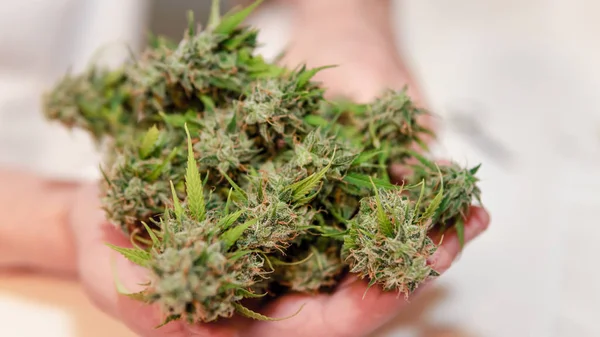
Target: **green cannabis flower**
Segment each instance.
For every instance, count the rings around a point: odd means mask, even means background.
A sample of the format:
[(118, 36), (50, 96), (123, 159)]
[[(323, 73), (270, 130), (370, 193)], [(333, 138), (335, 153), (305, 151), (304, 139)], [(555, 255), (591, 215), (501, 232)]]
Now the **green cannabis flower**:
[[(427, 196), (421, 206), (424, 209), (429, 206), (438, 190), (443, 189), (443, 195), (441, 203), (432, 218), (431, 223), (433, 227), (443, 232), (450, 228), (455, 228), (462, 244), (464, 244), (464, 224), (470, 208), (474, 200), (481, 204), (481, 192), (477, 184), (479, 180), (475, 175), (479, 169), (479, 165), (469, 169), (461, 167), (456, 163), (437, 165), (419, 154), (413, 153), (414, 158), (418, 159), (417, 163), (410, 166), (415, 171), (409, 178), (409, 184), (414, 184), (416, 187), (420, 183), (424, 184), (424, 193)], [(413, 189), (409, 191), (414, 199), (420, 193), (417, 189)]]
[[(133, 262), (149, 270), (151, 281), (143, 292), (128, 296), (160, 306), (167, 322), (181, 318), (191, 323), (216, 321), (237, 313), (257, 319), (272, 320), (241, 305), (244, 299), (290, 291), (313, 294), (334, 289), (348, 271), (392, 291), (409, 294), (426, 280), (438, 274), (426, 263), (437, 247), (427, 236), (429, 231), (454, 227), (460, 238), (469, 206), (481, 197), (476, 174), (478, 167), (468, 170), (456, 164), (438, 166), (413, 150), (417, 144), (427, 153), (422, 136), (434, 134), (421, 123), (427, 112), (417, 106), (405, 92), (387, 90), (368, 104), (325, 100), (323, 87), (311, 78), (327, 67), (286, 69), (266, 62), (256, 52), (258, 30), (240, 25), (260, 1), (244, 9), (219, 17), (215, 9), (206, 28), (200, 30), (191, 17), (188, 28), (179, 44), (156, 37), (142, 55), (113, 70), (92, 67), (82, 74), (64, 77), (45, 98), (45, 115), (67, 127), (85, 129), (106, 151), (102, 169), (102, 205), (108, 220), (131, 237), (134, 248), (112, 247)], [(388, 165), (418, 159), (404, 189), (394, 184), (388, 176)]]
[(427, 264), (427, 260), (436, 250), (436, 246), (427, 235), (431, 220), (430, 216), (431, 208), (424, 213), (420, 213), (417, 205), (399, 191), (380, 190), (376, 196), (368, 198), (362, 200), (359, 214), (348, 223), (349, 232), (345, 239), (342, 252), (344, 259), (350, 266), (351, 272), (370, 279), (370, 284), (380, 283), (385, 290), (394, 290), (407, 295), (413, 292), (423, 281), (438, 274)]
[[(336, 240), (324, 237), (319, 237), (311, 241), (303, 242), (300, 246), (290, 248), (287, 258), (283, 261), (279, 259), (271, 258), (271, 262), (274, 266), (274, 273), (273, 277), (277, 283), (294, 291), (305, 293), (314, 293), (333, 288), (338, 282), (343, 273), (345, 267), (341, 260), (340, 253), (341, 248)], [(287, 261), (292, 258), (300, 260), (297, 261)]]

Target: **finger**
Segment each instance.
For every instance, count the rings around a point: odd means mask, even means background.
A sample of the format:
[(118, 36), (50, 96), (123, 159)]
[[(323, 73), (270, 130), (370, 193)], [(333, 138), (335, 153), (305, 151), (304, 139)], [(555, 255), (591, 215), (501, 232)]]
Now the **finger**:
[(131, 247), (130, 241), (119, 229), (105, 222), (105, 214), (100, 209), (100, 203), (98, 197), (98, 188), (93, 184), (83, 189), (78, 197), (82, 202), (74, 206), (79, 208), (73, 218), (74, 229), (78, 251), (78, 264), (82, 283), (92, 301), (103, 311), (121, 321), (133, 331), (141, 336), (154, 337), (167, 337), (200, 336), (230, 337), (235, 335), (222, 329), (217, 329), (209, 325), (189, 327), (182, 321), (172, 322), (158, 329), (155, 328), (164, 322), (164, 316), (158, 308), (132, 299), (118, 292), (116, 284), (116, 279), (122, 284), (127, 292), (131, 293), (141, 291), (149, 278), (146, 270), (132, 263), (106, 245), (108, 243), (123, 247)]
[[(396, 184), (400, 184), (408, 177), (413, 173), (411, 166), (419, 163), (418, 159), (410, 157), (406, 159), (403, 164), (395, 163), (391, 164), (388, 170), (388, 173), (392, 182)], [(445, 160), (439, 160), (435, 162), (439, 165), (451, 165), (451, 161)]]
[(107, 236), (120, 237), (113, 234), (117, 230), (109, 225), (105, 224), (105, 216), (101, 209), (98, 187), (94, 185), (86, 185), (78, 191), (73, 207), (74, 211), (70, 220), (77, 253), (77, 265), (80, 281), (91, 299), (103, 312), (115, 316), (117, 295), (111, 282), (112, 271), (106, 268), (110, 263), (111, 249), (104, 244)]
[[(443, 237), (441, 246), (429, 260), (429, 261), (435, 271), (441, 273), (445, 272), (451, 265), (461, 251), (461, 246), (459, 238), (454, 231)], [(488, 228), (490, 220), (489, 214), (483, 208), (477, 207), (471, 207), (469, 213), (469, 217), (464, 229), (464, 234), (465, 244), (471, 241), (482, 233)]]
[[(311, 297), (300, 295), (287, 295), (277, 301), (267, 310), (267, 314), (276, 317), (284, 317), (294, 313), (302, 304), (306, 304), (302, 311), (295, 317), (279, 322), (261, 322), (253, 325), (246, 336), (250, 337), (301, 336), (317, 336), (326, 335), (330, 337), (362, 336), (370, 333), (395, 316), (403, 306), (409, 303), (404, 295), (393, 292), (384, 292), (380, 287), (374, 286), (368, 289), (366, 281), (358, 279), (354, 276), (349, 276), (340, 286), (334, 295), (321, 294)], [(453, 257), (457, 256), (459, 249), (457, 234), (450, 234), (432, 258), (434, 268), (443, 272), (450, 267)], [(471, 241), (487, 228), (489, 221), (488, 213), (476, 207), (472, 212), (465, 226), (465, 242)], [(418, 288), (417, 293), (425, 288), (427, 283)]]
[[(321, 336), (336, 337), (329, 335), (327, 325), (323, 320), (324, 316), (323, 312), (324, 304), (333, 295), (323, 294), (319, 294), (311, 296), (299, 294), (288, 294), (277, 299), (259, 312), (269, 317), (278, 318), (286, 317), (286, 319), (280, 321), (266, 322), (256, 322), (249, 326), (242, 336), (247, 337), (275, 337), (284, 336), (288, 337)], [(297, 311), (302, 308), (300, 312)]]
[[(327, 321), (334, 330), (335, 336), (346, 336), (367, 335), (392, 318), (409, 302), (403, 294), (382, 291), (380, 287), (373, 287), (367, 291), (366, 281), (357, 281), (344, 289), (341, 289), (329, 302), (324, 313), (328, 316)], [(458, 238), (455, 233), (448, 236), (433, 256), (431, 260), (432, 268), (441, 273), (445, 272), (449, 268), (460, 249)], [(488, 227), (489, 217), (485, 211), (479, 208), (474, 208), (465, 226), (465, 242), (470, 242), (479, 235)], [(423, 283), (411, 297), (416, 296), (428, 286), (429, 282)], [(350, 311), (344, 308), (351, 308)], [(346, 322), (345, 325), (339, 322)]]

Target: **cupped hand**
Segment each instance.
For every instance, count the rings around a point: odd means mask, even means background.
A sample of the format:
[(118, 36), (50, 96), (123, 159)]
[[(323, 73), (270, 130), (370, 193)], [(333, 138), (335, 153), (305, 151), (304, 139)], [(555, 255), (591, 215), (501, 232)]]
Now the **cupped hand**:
[[(257, 321), (236, 317), (209, 324), (189, 325), (181, 321), (175, 321), (157, 329), (164, 317), (158, 308), (133, 300), (117, 291), (115, 276), (130, 293), (143, 290), (141, 285), (147, 282), (145, 271), (109, 248), (106, 243), (122, 246), (130, 246), (129, 239), (118, 229), (106, 222), (104, 213), (100, 209), (97, 184), (89, 184), (79, 189), (71, 220), (77, 251), (79, 276), (90, 297), (102, 310), (120, 320), (142, 337), (174, 337), (195, 336), (218, 337), (269, 337), (273, 336), (302, 337), (308, 336), (357, 337), (367, 335), (398, 314), (401, 309), (409, 304), (404, 295), (393, 292), (384, 292), (375, 286), (367, 290), (367, 282), (348, 276), (332, 294), (307, 295), (293, 294), (285, 295), (264, 307), (257, 310), (270, 317), (286, 317), (295, 313), (300, 307), (305, 306), (297, 315), (282, 321)], [(453, 232), (444, 238), (439, 250), (429, 259), (433, 268), (443, 274), (451, 265), (460, 250), (459, 240)], [(479, 208), (472, 208), (465, 229), (465, 239), (468, 243), (487, 228), (489, 221), (487, 213)], [(420, 287), (415, 295), (425, 287), (427, 283)]]
[[(307, 295), (293, 294), (284, 295), (257, 311), (271, 317), (287, 317), (303, 307), (297, 315), (285, 320), (273, 322), (262, 322), (236, 317), (214, 324), (190, 325), (177, 320), (157, 329), (163, 318), (158, 308), (138, 302), (118, 293), (113, 278), (115, 274), (130, 292), (140, 291), (147, 280), (145, 272), (106, 246), (106, 242), (121, 246), (129, 246), (129, 240), (117, 229), (106, 223), (98, 201), (98, 191), (95, 185), (81, 187), (71, 219), (75, 239), (77, 243), (79, 274), (90, 296), (103, 310), (121, 320), (134, 331), (144, 337), (172, 337), (195, 336), (226, 337), (235, 336), (248, 337), (303, 336), (355, 337), (368, 335), (399, 313), (409, 303), (402, 294), (381, 291), (377, 286), (367, 290), (367, 282), (348, 276), (332, 294)], [(300, 12), (297, 18), (295, 31), (283, 62), (292, 66), (302, 63), (315, 67), (336, 64), (337, 68), (323, 70), (314, 78), (324, 84), (330, 97), (343, 96), (359, 101), (368, 101), (386, 88), (401, 89), (408, 84), (409, 93), (416, 102), (423, 104), (423, 98), (418, 88), (398, 54), (392, 38), (384, 28), (373, 25), (373, 21), (337, 22), (338, 27), (329, 27), (327, 23), (315, 22), (314, 17), (304, 19), (314, 21), (305, 23)], [(459, 241), (455, 233), (450, 232), (444, 238), (440, 247), (430, 260), (431, 266), (442, 274), (450, 267), (460, 251)], [(473, 206), (465, 226), (464, 236), (466, 244), (483, 232), (489, 224), (488, 214), (482, 209)], [(420, 286), (414, 296), (427, 287), (427, 283)], [(391, 173), (403, 171), (396, 166)]]

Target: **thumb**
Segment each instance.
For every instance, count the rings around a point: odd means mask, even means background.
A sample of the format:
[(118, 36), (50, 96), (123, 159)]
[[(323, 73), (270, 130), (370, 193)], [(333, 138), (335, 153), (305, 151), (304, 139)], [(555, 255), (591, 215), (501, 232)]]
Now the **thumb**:
[(182, 321), (172, 322), (158, 329), (155, 328), (164, 322), (165, 316), (157, 306), (147, 304), (131, 298), (126, 295), (144, 290), (150, 278), (147, 270), (132, 263), (123, 256), (109, 247), (107, 243), (115, 246), (128, 248), (132, 246), (128, 238), (119, 229), (105, 221), (105, 215), (102, 211), (98, 195), (99, 191), (97, 185), (90, 185), (81, 189), (77, 200), (81, 202), (75, 206), (77, 210), (72, 220), (78, 251), (78, 264), (81, 280), (91, 300), (106, 313), (120, 320), (133, 331), (141, 336), (148, 337), (173, 337), (194, 336), (229, 337), (235, 335), (235, 331), (231, 328), (206, 325), (190, 327)]

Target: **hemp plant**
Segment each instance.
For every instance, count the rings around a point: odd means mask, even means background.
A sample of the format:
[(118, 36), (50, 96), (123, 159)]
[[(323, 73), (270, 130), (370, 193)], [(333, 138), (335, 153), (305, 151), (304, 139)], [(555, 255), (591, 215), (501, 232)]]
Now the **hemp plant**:
[[(426, 261), (438, 247), (428, 236), (429, 232), (456, 229), (460, 237), (470, 205), (481, 198), (476, 169), (465, 169), (457, 164), (437, 165), (429, 158), (424, 136), (436, 136), (421, 121), (429, 113), (416, 105), (405, 91), (386, 90), (368, 104), (324, 99), (325, 89), (311, 78), (327, 67), (309, 69), (301, 65), (293, 70), (269, 63), (256, 53), (258, 31), (241, 23), (261, 1), (220, 17), (216, 0), (208, 25), (202, 30), (189, 16), (189, 26), (179, 44), (155, 37), (145, 52), (114, 70), (92, 66), (82, 74), (65, 76), (45, 97), (45, 116), (70, 128), (85, 129), (105, 152), (102, 168), (102, 206), (109, 221), (130, 237), (134, 248), (110, 246), (148, 271), (151, 279), (144, 291), (129, 296), (161, 307), (166, 322), (180, 318), (192, 323), (225, 319), (237, 313), (261, 320), (274, 320), (244, 306), (245, 298), (260, 298), (267, 301), (284, 292), (316, 293), (333, 290), (348, 272), (369, 280), (369, 285), (408, 295), (427, 279), (438, 275)], [(389, 178), (388, 168), (391, 163), (410, 163), (412, 171), (401, 187)]]

